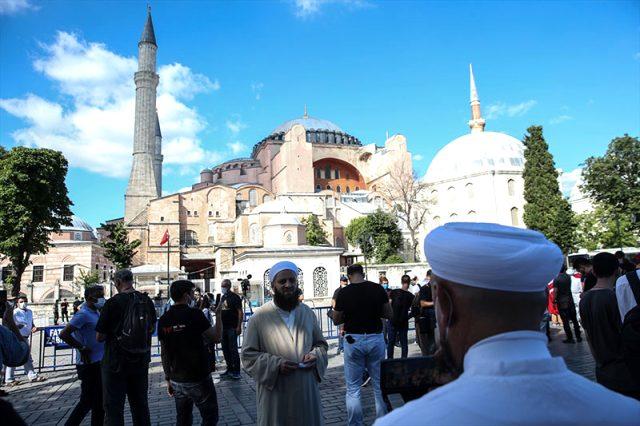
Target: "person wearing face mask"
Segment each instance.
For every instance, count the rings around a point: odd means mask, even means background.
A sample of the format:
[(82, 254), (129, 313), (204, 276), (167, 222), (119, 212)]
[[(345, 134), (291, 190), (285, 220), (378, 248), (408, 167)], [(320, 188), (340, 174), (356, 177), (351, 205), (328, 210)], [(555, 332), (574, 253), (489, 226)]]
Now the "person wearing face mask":
[(104, 350), (104, 343), (97, 341), (95, 329), (100, 313), (100, 309), (105, 305), (104, 290), (101, 286), (91, 286), (86, 288), (84, 292), (85, 302), (60, 333), (60, 338), (75, 350), (75, 360), (78, 377), (81, 382), (81, 394), (78, 402), (67, 420), (66, 425), (80, 425), (87, 414), (91, 410), (91, 422), (92, 426), (102, 425), (104, 421), (104, 413), (102, 399), (101, 363)]
[[(17, 300), (17, 306), (13, 312), (14, 321), (20, 332), (24, 340), (29, 343), (29, 336), (37, 330), (33, 322), (33, 312), (28, 307), (28, 301), (26, 295), (20, 294)], [(30, 382), (40, 382), (46, 380), (44, 377), (38, 375), (33, 366), (33, 361), (30, 353), (29, 356), (23, 367)], [(21, 383), (14, 378), (15, 367), (7, 367), (6, 372), (5, 383), (10, 387), (14, 386)]]
[(241, 298), (230, 289), (232, 285), (230, 279), (226, 279), (221, 282), (221, 288), (222, 296), (220, 301), (221, 309), (222, 331), (222, 347), (227, 369), (220, 377), (236, 380), (240, 380), (240, 361), (237, 342), (238, 338), (242, 331), (242, 324), (244, 317)]
[[(546, 304), (545, 288), (560, 269), (563, 259), (562, 251), (539, 232), (489, 223), (451, 223), (435, 228), (425, 239), (425, 255), (433, 271), (433, 294), (441, 348), (436, 355), (447, 368), (452, 381), (403, 406), (377, 422), (377, 426), (425, 424), (426, 419), (433, 425), (521, 425), (628, 425), (637, 424), (640, 417), (640, 403), (611, 391), (570, 371), (561, 357), (552, 357), (548, 350), (546, 336), (538, 329)], [(551, 389), (554, 398), (544, 397)]]

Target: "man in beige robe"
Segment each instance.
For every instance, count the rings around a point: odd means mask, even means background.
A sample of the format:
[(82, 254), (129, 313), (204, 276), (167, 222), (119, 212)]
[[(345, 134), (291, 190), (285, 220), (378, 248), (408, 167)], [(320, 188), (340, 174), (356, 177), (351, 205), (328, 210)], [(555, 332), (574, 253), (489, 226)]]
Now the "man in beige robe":
[(328, 364), (327, 353), (328, 346), (318, 325), (316, 317), (311, 309), (298, 301), (297, 267), (292, 262), (279, 262), (271, 268), (269, 276), (274, 296), (274, 300), (265, 304), (254, 313), (246, 328), (241, 357), (244, 368), (257, 383), (257, 422), (259, 426), (299, 425), (310, 426), (324, 424), (318, 383), (323, 379)]

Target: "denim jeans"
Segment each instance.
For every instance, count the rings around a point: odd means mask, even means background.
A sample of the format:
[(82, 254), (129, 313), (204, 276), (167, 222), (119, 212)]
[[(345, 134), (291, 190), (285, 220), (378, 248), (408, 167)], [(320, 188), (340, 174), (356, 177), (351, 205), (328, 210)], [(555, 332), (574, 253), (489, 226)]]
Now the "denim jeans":
[(227, 367), (227, 371), (231, 373), (240, 373), (240, 360), (238, 351), (237, 336), (236, 330), (232, 328), (223, 329), (222, 338), (222, 342), (221, 342), (223, 353)]
[(105, 420), (104, 424), (108, 426), (120, 426), (124, 425), (124, 413), (125, 397), (128, 398), (132, 416), (133, 425), (138, 426), (150, 426), (150, 417), (148, 403), (148, 366), (144, 365), (138, 371), (134, 371), (125, 369), (117, 372), (111, 370), (103, 365), (102, 369), (103, 399), (105, 414)]
[(216, 391), (211, 377), (209, 375), (204, 381), (193, 383), (183, 383), (171, 381), (171, 384), (174, 390), (174, 396), (176, 407), (176, 426), (191, 425), (193, 421), (192, 411), (194, 402), (200, 413), (203, 426), (216, 426), (218, 419), (218, 407)]
[[(33, 360), (30, 352), (29, 337), (23, 337), (25, 342), (29, 345), (29, 355), (27, 360), (23, 366), (25, 372), (29, 380), (33, 380), (38, 376), (33, 366)], [(16, 367), (11, 367), (7, 366), (6, 368), (5, 383), (10, 383), (15, 380), (14, 376)]]
[[(344, 347), (344, 369), (346, 385), (346, 401), (348, 417), (348, 425), (363, 425), (363, 415), (360, 397), (363, 374), (366, 369), (370, 375), (374, 393), (377, 418), (384, 416), (387, 412), (380, 388), (380, 365), (385, 355), (385, 343), (383, 334), (352, 334), (346, 333)], [(349, 336), (353, 337), (353, 343), (349, 343)]]
[(396, 341), (399, 340), (401, 347), (401, 358), (407, 358), (408, 354), (408, 329), (399, 329), (393, 326), (393, 324), (389, 321), (388, 329), (387, 330), (388, 334), (387, 343), (387, 359), (394, 359), (394, 350)]
[(67, 420), (64, 426), (71, 426), (80, 425), (89, 411), (91, 411), (91, 426), (100, 426), (104, 424), (104, 415), (102, 393), (101, 366), (99, 361), (91, 364), (76, 366), (78, 377), (81, 382), (81, 390), (80, 399)]
[(338, 351), (344, 351), (344, 336), (343, 336), (341, 331), (339, 331), (338, 336)]

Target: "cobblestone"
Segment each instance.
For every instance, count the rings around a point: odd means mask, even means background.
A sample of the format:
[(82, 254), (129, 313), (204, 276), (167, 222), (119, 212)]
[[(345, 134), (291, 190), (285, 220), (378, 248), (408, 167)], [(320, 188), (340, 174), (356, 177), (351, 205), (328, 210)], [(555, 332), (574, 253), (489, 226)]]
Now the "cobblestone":
[[(45, 374), (48, 380), (40, 383), (25, 384), (9, 389), (10, 395), (8, 399), (29, 425), (62, 425), (70, 414), (80, 395), (79, 383), (74, 369), (69, 368)], [(219, 425), (254, 425), (256, 420), (255, 385), (253, 381), (244, 372), (240, 381), (219, 380), (218, 373), (214, 375), (220, 411)], [(331, 341), (329, 366), (325, 379), (320, 386), (325, 421), (327, 425), (342, 425), (346, 424), (345, 389), (342, 356), (335, 356), (337, 342)], [(158, 358), (154, 358), (150, 370), (149, 400), (152, 425), (171, 425), (175, 423), (175, 407), (172, 400), (167, 396), (161, 366)], [(586, 342), (571, 344), (563, 344), (564, 333), (560, 330), (552, 329), (554, 338), (549, 346), (552, 353), (557, 356), (563, 356), (569, 368), (577, 373), (594, 380), (594, 362)], [(362, 389), (362, 400), (366, 424), (373, 424), (375, 412), (372, 387), (368, 386)], [(402, 401), (398, 396), (391, 396), (391, 402), (394, 407), (402, 406)], [(418, 355), (419, 351), (416, 344), (410, 344), (410, 356)], [(200, 424), (200, 416), (194, 408), (194, 424)], [(90, 415), (85, 418), (83, 425), (90, 425)], [(131, 424), (131, 416), (125, 415), (126, 424)]]

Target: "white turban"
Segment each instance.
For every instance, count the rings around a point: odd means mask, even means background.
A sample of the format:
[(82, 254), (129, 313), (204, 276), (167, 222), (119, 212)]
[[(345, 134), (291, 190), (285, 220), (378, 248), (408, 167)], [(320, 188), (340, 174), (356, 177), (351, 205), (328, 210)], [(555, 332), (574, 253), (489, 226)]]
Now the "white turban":
[(278, 273), (286, 270), (290, 270), (294, 273), (297, 278), (298, 274), (298, 268), (293, 262), (287, 261), (280, 261), (271, 267), (269, 271), (269, 280), (271, 283), (274, 281), (275, 277)]
[(425, 256), (434, 274), (452, 282), (485, 289), (518, 292), (532, 292), (544, 290), (549, 282), (558, 274), (564, 259), (559, 247), (545, 238), (543, 234), (530, 230), (488, 223), (470, 223), (452, 222), (439, 227), (430, 232), (425, 239), (424, 246)]

